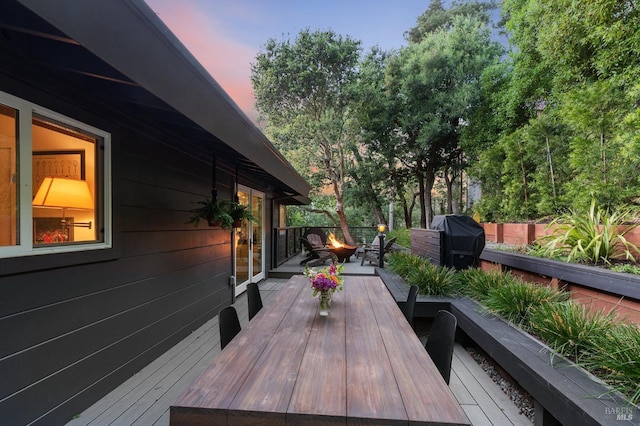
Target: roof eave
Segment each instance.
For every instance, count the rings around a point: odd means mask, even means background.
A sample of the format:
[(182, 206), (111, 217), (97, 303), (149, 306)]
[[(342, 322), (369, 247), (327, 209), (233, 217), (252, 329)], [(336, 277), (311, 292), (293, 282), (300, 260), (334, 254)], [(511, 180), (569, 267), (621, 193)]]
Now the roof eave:
[(160, 99), (269, 173), (306, 199), (311, 189), (309, 185), (264, 135), (238, 107), (214, 79), (156, 15), (143, 0), (115, 0), (92, 2), (81, 0), (17, 0), (27, 7), (146, 90)]

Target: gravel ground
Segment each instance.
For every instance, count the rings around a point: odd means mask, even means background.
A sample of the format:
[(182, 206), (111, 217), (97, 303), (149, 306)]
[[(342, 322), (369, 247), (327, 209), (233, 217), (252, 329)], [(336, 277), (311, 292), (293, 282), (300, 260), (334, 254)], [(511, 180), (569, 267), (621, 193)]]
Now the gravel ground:
[(524, 415), (532, 422), (534, 422), (534, 401), (532, 397), (501, 375), (501, 373), (481, 354), (473, 348), (466, 348), (466, 350), (496, 384), (498, 384), (503, 392), (516, 406), (519, 410), (520, 414)]

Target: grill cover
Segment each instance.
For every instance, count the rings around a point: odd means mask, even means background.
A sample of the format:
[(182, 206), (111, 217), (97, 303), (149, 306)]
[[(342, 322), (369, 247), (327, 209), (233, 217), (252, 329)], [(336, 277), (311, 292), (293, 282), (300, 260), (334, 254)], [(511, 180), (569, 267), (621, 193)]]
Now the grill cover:
[(442, 262), (443, 266), (451, 267), (459, 270), (478, 266), (480, 255), (485, 245), (485, 238), (484, 229), (469, 216), (461, 215), (436, 215), (431, 224), (431, 229), (443, 231), (442, 242), (443, 246), (442, 250), (443, 258)]

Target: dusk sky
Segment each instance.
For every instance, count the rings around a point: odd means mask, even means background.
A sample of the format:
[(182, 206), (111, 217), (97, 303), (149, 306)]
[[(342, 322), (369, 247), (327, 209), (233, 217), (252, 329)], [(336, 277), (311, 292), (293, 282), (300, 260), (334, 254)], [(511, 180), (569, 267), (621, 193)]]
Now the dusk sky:
[(406, 46), (403, 33), (415, 25), (417, 17), (428, 8), (429, 0), (252, 0), (146, 0), (147, 3), (250, 118), (255, 120), (254, 101), (250, 78), (250, 65), (270, 37), (279, 41), (289, 39), (293, 41), (301, 30), (308, 28), (312, 30), (332, 30), (338, 34), (360, 40), (365, 53), (376, 44), (385, 50)]

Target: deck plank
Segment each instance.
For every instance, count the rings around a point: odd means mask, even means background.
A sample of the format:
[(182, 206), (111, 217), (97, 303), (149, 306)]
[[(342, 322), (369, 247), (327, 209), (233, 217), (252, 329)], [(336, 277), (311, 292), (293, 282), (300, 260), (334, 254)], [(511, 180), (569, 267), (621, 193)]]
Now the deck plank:
[[(90, 425), (124, 425), (131, 424), (165, 426), (169, 425), (169, 407), (183, 390), (205, 369), (220, 352), (219, 343), (218, 317), (216, 316), (199, 328), (127, 381), (83, 412), (75, 419), (67, 424), (71, 426)], [(500, 389), (482, 370), (460, 345), (455, 346), (450, 388), (474, 426), (483, 425), (492, 425), (501, 426), (505, 424), (524, 425), (532, 425), (526, 417), (518, 414), (518, 410)], [(260, 283), (260, 288), (263, 304), (267, 304), (272, 296), (287, 279), (270, 279)], [(239, 296), (235, 304), (243, 327), (248, 322), (246, 298), (244, 294)], [(497, 411), (506, 413), (501, 416), (489, 417), (484, 413)], [(473, 380), (472, 384), (467, 386), (466, 380)], [(159, 397), (157, 387), (162, 387)]]
[(509, 425), (507, 424), (527, 426), (532, 424), (527, 417), (520, 414), (514, 403), (505, 395), (497, 384), (489, 377), (469, 354), (461, 346), (457, 345), (459, 350), (455, 351), (453, 361), (456, 373), (476, 402), (490, 420), (492, 424), (501, 425)]

